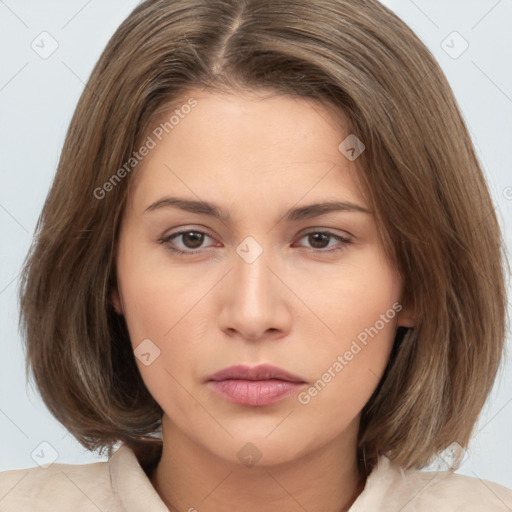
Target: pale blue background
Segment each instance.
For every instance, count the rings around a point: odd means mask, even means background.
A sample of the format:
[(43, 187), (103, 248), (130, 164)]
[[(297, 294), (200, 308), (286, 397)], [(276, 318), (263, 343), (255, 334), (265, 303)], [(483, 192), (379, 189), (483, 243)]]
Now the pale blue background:
[[(38, 397), (25, 391), (24, 359), (17, 327), (17, 306), (16, 293), (21, 263), (28, 249), (33, 231), (56, 167), (69, 121), (85, 82), (110, 36), (137, 3), (133, 0), (52, 0), (0, 0), (0, 224), (2, 241), (0, 253), (0, 470), (30, 467), (36, 465), (30, 454), (43, 442), (51, 443), (58, 455), (57, 462), (82, 463), (100, 460), (84, 450), (50, 415)], [(512, 157), (512, 0), (385, 0), (386, 4), (407, 22), (431, 49), (446, 73), (459, 101), (486, 172), (509, 248), (511, 244), (512, 212)], [(512, 488), (512, 445), (510, 438), (512, 423), (512, 361), (510, 355), (484, 411), (468, 457), (459, 472), (498, 482)], [(48, 59), (42, 59), (31, 47), (31, 42), (43, 31), (50, 33), (60, 46)], [(457, 60), (450, 57), (440, 45), (454, 30), (469, 43), (469, 47)], [(453, 45), (452, 53), (461, 49), (462, 39), (455, 35)]]

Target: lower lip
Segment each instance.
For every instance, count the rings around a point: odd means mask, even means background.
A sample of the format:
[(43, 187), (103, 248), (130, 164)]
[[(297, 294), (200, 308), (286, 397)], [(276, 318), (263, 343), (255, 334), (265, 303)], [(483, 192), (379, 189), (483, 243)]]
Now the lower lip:
[(292, 394), (299, 388), (305, 384), (303, 383), (286, 381), (275, 379), (257, 381), (228, 379), (220, 381), (209, 381), (208, 384), (212, 387), (214, 391), (230, 401), (241, 405), (258, 406), (263, 406), (272, 404), (281, 400)]

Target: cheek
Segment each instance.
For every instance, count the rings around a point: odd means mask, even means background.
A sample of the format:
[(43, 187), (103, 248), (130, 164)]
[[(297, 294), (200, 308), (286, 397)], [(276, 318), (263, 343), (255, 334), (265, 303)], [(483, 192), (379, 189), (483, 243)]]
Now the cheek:
[(381, 323), (361, 329), (358, 336), (343, 336), (329, 353), (324, 352), (315, 365), (316, 369), (314, 380), (298, 397), (298, 401), (313, 430), (325, 428), (333, 435), (359, 415), (378, 385), (388, 362), (396, 331), (396, 320), (392, 319), (381, 328)]
[(133, 271), (129, 280), (125, 281), (122, 291), (125, 302), (125, 317), (138, 368), (145, 385), (149, 392), (172, 418), (188, 418), (196, 414), (197, 405), (185, 390), (190, 388), (190, 382), (195, 382), (199, 377), (197, 362), (200, 358), (202, 344), (204, 340), (203, 324), (198, 325), (196, 315), (202, 312), (200, 299), (205, 293), (204, 286), (192, 286), (178, 275), (170, 277), (155, 268), (144, 267)]
[(122, 297), (124, 314), (137, 364), (145, 385), (158, 402), (163, 405), (170, 396), (175, 397), (172, 407), (183, 412), (182, 408), (187, 408), (187, 397), (180, 384), (185, 384), (191, 379), (198, 378), (196, 364), (205, 340), (206, 315), (204, 297), (215, 281), (199, 280), (189, 272), (181, 272), (178, 267), (171, 268), (167, 265), (151, 260), (151, 251), (141, 250), (137, 244), (133, 243), (129, 250), (120, 251), (117, 264), (119, 293)]
[[(136, 244), (127, 239), (119, 254), (117, 266), (119, 292), (123, 299), (123, 310), (133, 344), (135, 345), (145, 338), (153, 338), (157, 340), (162, 340), (168, 336), (176, 326), (188, 317), (194, 305), (201, 301), (209, 287), (208, 282), (200, 280), (189, 272), (185, 272), (178, 266), (170, 267), (165, 258), (165, 250), (159, 247), (157, 251), (149, 248), (140, 243)], [(159, 259), (151, 258), (156, 252)]]
[(363, 341), (369, 330), (375, 334), (375, 327), (386, 338), (394, 336), (398, 313), (401, 309), (400, 301), (401, 293), (401, 280), (379, 251), (363, 250), (353, 254), (346, 262), (327, 274), (317, 274), (310, 278), (302, 279), (300, 295), (307, 298), (308, 306), (315, 311), (329, 329), (332, 335), (327, 338), (331, 341), (326, 344), (326, 350), (340, 349), (342, 344), (359, 336)]
[[(316, 301), (312, 307), (323, 313), (322, 318), (334, 334), (325, 339), (323, 344), (315, 347), (315, 382), (303, 395), (301, 403), (317, 408), (320, 415), (330, 415), (344, 411), (350, 416), (359, 412), (373, 393), (381, 378), (389, 359), (397, 329), (398, 314), (402, 308), (400, 301), (400, 280), (379, 253), (374, 253), (332, 279), (325, 291), (310, 298)], [(334, 406), (330, 410), (328, 404)]]

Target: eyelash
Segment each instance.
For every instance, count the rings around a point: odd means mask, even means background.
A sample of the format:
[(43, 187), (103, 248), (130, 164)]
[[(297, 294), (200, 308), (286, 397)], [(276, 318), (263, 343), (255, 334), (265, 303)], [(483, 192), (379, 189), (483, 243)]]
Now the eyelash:
[[(189, 256), (196, 254), (202, 251), (203, 249), (184, 251), (171, 246), (169, 244), (173, 239), (185, 234), (191, 233), (205, 235), (213, 239), (211, 235), (206, 232), (190, 229), (174, 233), (168, 236), (160, 238), (158, 242), (162, 244), (166, 244), (169, 249), (170, 250), (180, 255)], [(311, 231), (302, 235), (299, 240), (314, 234), (319, 234), (327, 236), (330, 238), (342, 243), (341, 246), (334, 249), (327, 250), (319, 249), (310, 249), (314, 252), (321, 253), (333, 253), (345, 249), (347, 244), (348, 245), (352, 243), (351, 239), (335, 234), (329, 231)]]

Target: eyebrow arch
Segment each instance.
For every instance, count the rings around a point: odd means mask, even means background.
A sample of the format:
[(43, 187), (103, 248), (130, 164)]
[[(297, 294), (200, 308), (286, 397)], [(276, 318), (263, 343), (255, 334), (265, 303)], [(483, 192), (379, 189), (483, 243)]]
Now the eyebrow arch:
[[(359, 205), (350, 202), (333, 200), (289, 209), (283, 216), (284, 220), (288, 222), (294, 222), (319, 216), (333, 212), (355, 212), (371, 214), (369, 210)], [(146, 208), (144, 213), (148, 213), (164, 207), (170, 207), (177, 208), (192, 213), (206, 215), (223, 220), (230, 220), (230, 213), (224, 213), (217, 205), (204, 201), (194, 200), (167, 196), (156, 201)]]

